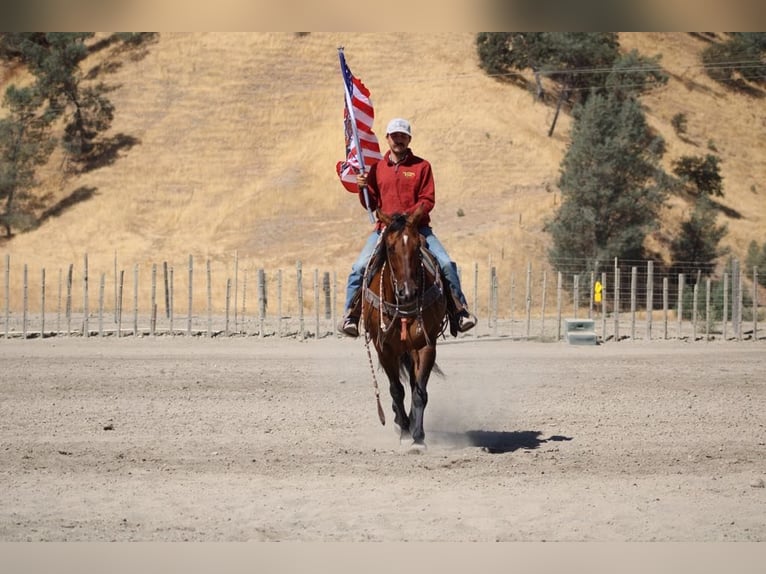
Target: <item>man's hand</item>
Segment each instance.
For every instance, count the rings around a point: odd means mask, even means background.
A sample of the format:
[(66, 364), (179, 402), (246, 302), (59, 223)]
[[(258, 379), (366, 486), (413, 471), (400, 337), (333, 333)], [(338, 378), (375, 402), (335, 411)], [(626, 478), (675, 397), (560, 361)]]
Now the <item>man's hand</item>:
[(365, 173), (359, 173), (357, 176), (357, 184), (360, 188), (368, 186), (367, 185), (367, 174)]

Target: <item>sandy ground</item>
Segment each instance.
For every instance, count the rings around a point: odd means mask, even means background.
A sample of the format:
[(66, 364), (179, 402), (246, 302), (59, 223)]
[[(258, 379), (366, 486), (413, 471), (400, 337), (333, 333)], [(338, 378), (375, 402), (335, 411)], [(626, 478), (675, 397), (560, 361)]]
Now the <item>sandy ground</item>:
[(502, 339), (449, 339), (438, 344), (438, 361), (446, 376), (432, 378), (425, 423), (428, 451), (412, 455), (393, 433), (387, 383), (377, 370), (387, 421), (385, 428), (377, 419), (371, 370), (362, 340), (329, 338), (304, 341), (254, 337), (58, 338), (0, 341), (0, 541), (741, 541), (766, 541), (766, 352), (763, 342), (620, 342), (595, 346), (518, 342)]

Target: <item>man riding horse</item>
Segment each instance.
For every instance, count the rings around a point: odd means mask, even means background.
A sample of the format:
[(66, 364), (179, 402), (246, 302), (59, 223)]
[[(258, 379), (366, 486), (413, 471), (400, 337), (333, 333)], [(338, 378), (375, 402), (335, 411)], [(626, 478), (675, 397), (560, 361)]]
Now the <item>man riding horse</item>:
[[(476, 323), (476, 317), (469, 312), (456, 267), (430, 226), (430, 213), (435, 203), (435, 187), (431, 166), (428, 161), (413, 154), (409, 146), (412, 134), (410, 123), (406, 119), (396, 118), (390, 121), (387, 127), (386, 138), (389, 148), (383, 158), (371, 167), (368, 173), (361, 173), (356, 177), (359, 189), (366, 187), (368, 192), (369, 205), (365, 205), (363, 194), (358, 194), (363, 206), (389, 214), (397, 213), (410, 214), (420, 206), (423, 212), (419, 225), (419, 231), (425, 239), (427, 248), (437, 260), (448, 289), (451, 331), (453, 335), (470, 330)], [(361, 290), (366, 267), (377, 246), (383, 223), (378, 219), (359, 256), (352, 266), (352, 270), (348, 278), (344, 317), (339, 327), (340, 332), (351, 337), (357, 337), (359, 333)]]

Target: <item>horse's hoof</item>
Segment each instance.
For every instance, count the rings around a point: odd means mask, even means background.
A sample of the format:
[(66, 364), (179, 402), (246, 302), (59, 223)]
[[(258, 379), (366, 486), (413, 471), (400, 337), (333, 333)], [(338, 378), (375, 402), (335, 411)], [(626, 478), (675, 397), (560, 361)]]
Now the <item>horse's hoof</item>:
[(410, 439), (411, 437), (409, 430), (405, 430), (401, 428), (398, 424), (393, 424), (394, 431), (399, 439), (400, 443)]
[(425, 443), (418, 443), (414, 442), (410, 445), (409, 449), (409, 453), (412, 454), (419, 454), (424, 453), (427, 449)]

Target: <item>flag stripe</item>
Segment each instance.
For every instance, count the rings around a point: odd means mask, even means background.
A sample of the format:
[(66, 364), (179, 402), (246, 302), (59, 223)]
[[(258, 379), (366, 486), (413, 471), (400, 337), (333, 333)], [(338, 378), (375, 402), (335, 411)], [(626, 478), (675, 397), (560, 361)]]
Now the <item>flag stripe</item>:
[[(372, 129), (374, 118), (374, 109), (370, 96), (370, 92), (362, 82), (352, 74), (346, 63), (344, 55), (340, 50), (341, 69), (345, 85), (350, 97), (352, 110), (348, 109), (348, 100), (344, 100), (344, 119), (346, 160), (337, 163), (336, 171), (344, 188), (351, 192), (357, 193), (356, 176), (360, 169), (359, 153), (352, 128), (356, 126), (356, 134), (366, 170), (382, 157), (378, 140)], [(353, 116), (354, 126), (350, 123)]]

